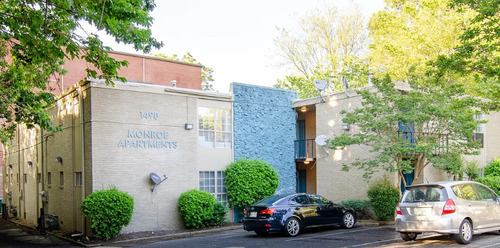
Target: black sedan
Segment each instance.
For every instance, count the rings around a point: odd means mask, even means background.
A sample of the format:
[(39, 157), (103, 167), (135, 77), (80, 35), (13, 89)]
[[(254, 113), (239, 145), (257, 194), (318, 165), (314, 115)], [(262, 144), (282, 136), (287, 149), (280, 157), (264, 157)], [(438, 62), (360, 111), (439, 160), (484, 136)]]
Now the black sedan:
[(302, 193), (282, 195), (274, 195), (263, 199), (244, 209), (243, 225), (245, 230), (249, 231), (253, 231), (259, 235), (265, 235), (271, 232), (283, 232), (289, 236), (295, 236), (299, 234), (302, 229), (308, 226), (312, 226), (338, 224), (344, 228), (351, 228), (355, 225), (356, 219), (356, 215), (355, 210), (332, 202), (318, 195)]

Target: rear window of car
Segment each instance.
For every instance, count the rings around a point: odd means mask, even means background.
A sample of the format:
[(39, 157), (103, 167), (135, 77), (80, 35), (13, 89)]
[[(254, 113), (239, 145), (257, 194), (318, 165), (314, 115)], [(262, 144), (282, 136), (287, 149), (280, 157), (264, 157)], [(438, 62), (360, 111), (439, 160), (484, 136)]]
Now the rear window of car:
[(261, 206), (267, 206), (272, 205), (279, 200), (283, 198), (283, 196), (278, 195), (274, 195), (263, 199), (259, 201), (252, 205)]
[(432, 185), (434, 186), (428, 186), (408, 187), (404, 195), (402, 202), (406, 203), (419, 202), (439, 202), (446, 201), (448, 197), (447, 196), (446, 192), (442, 186)]

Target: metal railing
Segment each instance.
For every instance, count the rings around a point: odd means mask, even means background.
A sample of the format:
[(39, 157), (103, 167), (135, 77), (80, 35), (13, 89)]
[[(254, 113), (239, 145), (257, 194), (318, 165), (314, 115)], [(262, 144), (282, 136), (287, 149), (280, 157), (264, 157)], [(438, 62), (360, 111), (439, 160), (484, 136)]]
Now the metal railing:
[(298, 161), (304, 161), (307, 159), (315, 159), (316, 157), (316, 147), (315, 140), (313, 139), (306, 139), (304, 140), (295, 140), (295, 160)]

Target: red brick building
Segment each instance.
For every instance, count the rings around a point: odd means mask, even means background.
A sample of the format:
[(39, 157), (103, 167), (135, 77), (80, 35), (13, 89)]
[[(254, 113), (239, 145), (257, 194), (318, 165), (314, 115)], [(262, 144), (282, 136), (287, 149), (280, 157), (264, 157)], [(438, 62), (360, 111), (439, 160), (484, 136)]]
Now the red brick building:
[[(118, 52), (109, 52), (110, 56), (118, 60), (126, 60), (130, 63), (128, 67), (122, 67), (119, 71), (119, 76), (124, 77), (131, 82), (140, 82), (161, 85), (171, 86), (172, 82), (176, 82), (176, 87), (201, 90), (201, 71), (202, 67), (199, 65), (179, 62), (151, 56), (144, 56)], [(68, 71), (65, 75), (58, 77), (59, 81), (54, 77), (51, 81), (50, 85), (55, 96), (86, 77), (86, 67), (94, 68), (81, 59), (68, 61), (64, 65), (64, 69)]]

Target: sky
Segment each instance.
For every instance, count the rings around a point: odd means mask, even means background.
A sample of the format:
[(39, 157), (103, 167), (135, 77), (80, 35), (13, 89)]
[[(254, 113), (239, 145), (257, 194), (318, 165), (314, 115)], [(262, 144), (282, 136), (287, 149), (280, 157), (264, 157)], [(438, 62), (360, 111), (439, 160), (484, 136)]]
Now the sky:
[[(196, 60), (204, 65), (213, 69), (214, 87), (216, 91), (228, 93), (231, 82), (237, 82), (271, 87), (278, 80), (291, 73), (288, 69), (281, 65), (283, 61), (273, 40), (279, 35), (277, 28), (292, 28), (298, 23), (300, 19), (316, 9), (332, 4), (344, 9), (352, 2), (357, 3), (367, 15), (383, 9), (384, 5), (384, 0), (257, 0), (247, 1), (225, 0), (156, 0), (156, 7), (151, 14), (154, 19), (152, 29), (153, 37), (164, 43), (164, 48), (152, 51), (153, 54), (162, 53), (168, 55), (176, 54), (180, 57), (189, 52)], [(142, 54), (134, 50), (132, 46), (126, 46), (114, 43), (110, 39), (103, 38), (105, 44), (112, 47), (114, 51)]]

